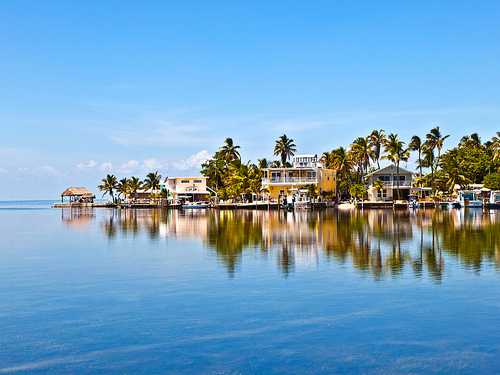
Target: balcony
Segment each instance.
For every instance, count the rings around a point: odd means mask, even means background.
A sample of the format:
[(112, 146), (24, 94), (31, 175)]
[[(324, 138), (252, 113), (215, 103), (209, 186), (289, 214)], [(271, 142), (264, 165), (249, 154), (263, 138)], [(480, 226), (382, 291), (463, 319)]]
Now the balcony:
[(318, 182), (316, 177), (282, 177), (280, 178), (262, 178), (262, 184), (265, 185), (270, 185), (274, 184), (278, 185), (281, 184), (285, 185), (300, 184), (309, 184)]
[[(385, 181), (385, 183), (384, 188), (388, 187), (397, 188), (398, 184), (397, 185), (397, 181)], [(412, 187), (412, 185), (411, 181), (399, 181), (399, 187)], [(373, 182), (371, 186), (373, 187)]]

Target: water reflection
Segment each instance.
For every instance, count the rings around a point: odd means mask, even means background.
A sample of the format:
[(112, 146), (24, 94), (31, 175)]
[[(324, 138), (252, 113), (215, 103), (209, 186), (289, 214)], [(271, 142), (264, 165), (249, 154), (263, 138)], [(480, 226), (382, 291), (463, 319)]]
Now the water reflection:
[[(233, 277), (241, 267), (245, 254), (276, 263), (277, 267), (284, 276), (288, 276), (300, 267), (316, 266), (321, 262), (333, 262), (339, 265), (351, 267), (362, 275), (379, 280), (398, 277), (405, 272), (416, 278), (428, 277), (436, 283), (441, 283), (446, 265), (452, 263), (477, 274), (487, 265), (499, 266), (500, 223), (498, 211), (464, 210), (436, 210), (398, 211), (388, 210), (338, 211), (334, 210), (292, 213), (273, 211), (231, 211), (199, 210), (185, 211), (152, 209), (148, 210), (115, 210), (101, 217), (100, 225), (108, 238), (113, 241), (121, 237), (134, 237), (142, 235), (153, 241), (177, 239), (182, 240), (190, 239), (201, 240), (209, 251), (227, 271), (229, 277)], [(66, 223), (85, 223), (96, 218), (91, 210), (62, 217)]]

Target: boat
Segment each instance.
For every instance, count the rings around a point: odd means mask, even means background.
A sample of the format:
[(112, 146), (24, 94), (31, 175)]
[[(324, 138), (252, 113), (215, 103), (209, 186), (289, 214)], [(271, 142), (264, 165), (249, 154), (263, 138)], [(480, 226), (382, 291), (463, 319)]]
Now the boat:
[(407, 207), (410, 209), (415, 209), (420, 207), (419, 198), (419, 196), (415, 194), (412, 194), (408, 196), (408, 200)]
[(356, 208), (356, 206), (353, 202), (347, 201), (343, 201), (339, 203), (337, 207), (339, 209), (352, 209)]
[(500, 191), (498, 190), (492, 190), (490, 193), (489, 202), (488, 200), (487, 206), (490, 208), (500, 208)]
[(476, 190), (457, 190), (457, 197), (454, 201), (455, 205), (461, 208), (481, 208), (483, 203), (478, 197), (480, 192)]
[(299, 192), (288, 196), (284, 198), (283, 203), (283, 207), (289, 210), (302, 209), (309, 209), (312, 207), (311, 200), (304, 194), (302, 194)]
[(205, 209), (209, 207), (209, 204), (206, 202), (189, 202), (187, 203), (182, 205), (182, 208), (185, 209)]

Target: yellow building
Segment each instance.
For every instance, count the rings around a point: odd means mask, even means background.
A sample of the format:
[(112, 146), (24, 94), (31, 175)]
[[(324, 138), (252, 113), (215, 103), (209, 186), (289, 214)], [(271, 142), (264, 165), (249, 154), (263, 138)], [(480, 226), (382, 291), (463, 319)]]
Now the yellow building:
[(324, 164), (318, 161), (317, 155), (295, 155), (293, 159), (291, 168), (267, 168), (263, 170), (264, 174), (262, 181), (262, 187), (268, 189), (272, 198), (277, 200), (279, 196), (288, 196), (302, 189), (306, 189), (307, 185), (314, 184), (319, 195), (326, 191), (332, 191), (334, 196), (336, 193), (336, 176), (334, 170), (325, 168)]

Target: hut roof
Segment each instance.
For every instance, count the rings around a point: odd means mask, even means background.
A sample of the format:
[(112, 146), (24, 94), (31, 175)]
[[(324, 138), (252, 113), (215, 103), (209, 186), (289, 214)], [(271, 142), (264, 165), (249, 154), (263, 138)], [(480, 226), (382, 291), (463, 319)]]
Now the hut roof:
[(71, 187), (67, 189), (61, 194), (62, 197), (67, 196), (80, 196), (84, 198), (95, 198), (95, 195), (91, 193), (84, 187)]

